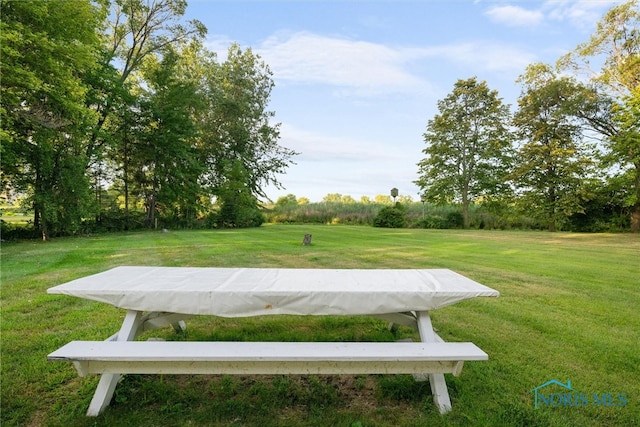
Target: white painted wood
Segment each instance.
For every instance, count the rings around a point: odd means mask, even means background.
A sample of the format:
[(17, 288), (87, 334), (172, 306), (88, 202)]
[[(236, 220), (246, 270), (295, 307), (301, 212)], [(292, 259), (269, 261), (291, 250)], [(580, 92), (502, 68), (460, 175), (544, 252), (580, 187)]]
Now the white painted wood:
[(72, 361), (80, 375), (103, 374), (87, 412), (87, 416), (96, 416), (108, 406), (121, 374), (379, 374), (413, 374), (416, 379), (429, 377), (434, 403), (442, 414), (451, 410), (451, 403), (443, 373), (459, 374), (465, 361), (479, 361), (488, 359), (487, 354), (472, 343), (445, 343), (435, 332), (428, 312), (416, 312), (416, 321), (422, 342), (370, 343), (342, 342), (195, 342), (133, 341), (145, 327), (172, 324), (180, 317), (169, 315), (142, 316), (141, 312), (129, 311), (116, 338), (112, 337), (106, 341), (73, 341), (49, 355), (49, 360)]
[(164, 360), (187, 361), (250, 361), (254, 360), (269, 361), (294, 361), (304, 360), (367, 361), (374, 360), (397, 361), (416, 361), (427, 360), (450, 361), (469, 360), (479, 361), (488, 359), (487, 354), (472, 343), (379, 342), (251, 342), (217, 341), (212, 342), (154, 341), (107, 342), (103, 341), (72, 341), (49, 355), (49, 360), (130, 360), (151, 361)]
[[(121, 375), (121, 373), (109, 373), (102, 375), (87, 412), (87, 416), (98, 416), (109, 404)], [(142, 325), (142, 312), (129, 310), (126, 315), (120, 330), (115, 341), (102, 341), (108, 344), (120, 342), (125, 342), (134, 340), (139, 333)], [(78, 364), (74, 364), (78, 370), (79, 374), (82, 371), (86, 373), (86, 368), (79, 362), (80, 368), (78, 368)]]
[[(445, 413), (451, 411), (451, 403), (445, 379), (443, 373), (429, 373), (428, 375), (434, 403), (441, 413)], [(435, 333), (433, 328), (429, 313), (428, 311), (416, 312), (418, 328), (421, 339), (425, 343), (437, 343), (443, 340)]]
[(300, 361), (296, 362), (286, 361), (262, 361), (258, 360), (237, 362), (222, 361), (218, 362), (206, 361), (173, 361), (169, 360), (149, 362), (145, 361), (123, 361), (93, 361), (75, 362), (83, 365), (82, 370), (89, 373), (108, 375), (113, 373), (128, 374), (197, 374), (220, 375), (263, 375), (298, 374), (302, 375), (365, 374), (414, 374), (426, 372), (451, 373), (455, 371), (458, 362), (452, 361), (423, 361), (419, 362), (381, 361), (372, 360), (365, 363), (352, 361)]
[(472, 343), (392, 343), (276, 342), (115, 342), (73, 341), (48, 356), (50, 360), (72, 361), (79, 366), (78, 373), (165, 374), (398, 374), (405, 373), (409, 374), (429, 372), (452, 373), (456, 371), (461, 360), (486, 360), (489, 356)]
[(430, 315), (428, 311), (416, 312), (417, 317), (417, 321), (419, 333), (421, 338), (422, 342), (437, 342), (436, 334), (433, 328), (432, 321), (431, 323)]
[[(87, 344), (81, 344), (77, 354), (62, 353), (73, 348), (66, 346), (48, 356), (53, 360), (70, 360), (81, 375), (103, 373), (87, 414), (97, 416), (109, 403), (122, 373), (412, 373), (417, 378), (428, 373), (435, 402), (441, 412), (449, 411), (451, 405), (443, 373), (459, 374), (464, 360), (487, 360), (487, 355), (471, 343), (443, 343), (433, 329), (428, 311), (470, 298), (499, 296), (498, 292), (449, 270), (385, 270), (201, 268), (143, 267), (121, 267), (51, 288), (47, 293), (71, 295), (103, 302), (129, 310), (120, 331), (105, 342), (95, 344), (94, 350), (87, 350)], [(310, 315), (363, 315), (378, 316), (391, 322), (415, 327), (419, 330), (422, 343), (407, 344), (389, 343), (346, 343), (199, 343), (172, 342), (168, 348), (157, 342), (138, 343), (134, 341), (141, 331), (171, 325), (177, 330), (184, 330), (189, 315), (213, 315), (227, 317), (241, 317), (277, 314)]]

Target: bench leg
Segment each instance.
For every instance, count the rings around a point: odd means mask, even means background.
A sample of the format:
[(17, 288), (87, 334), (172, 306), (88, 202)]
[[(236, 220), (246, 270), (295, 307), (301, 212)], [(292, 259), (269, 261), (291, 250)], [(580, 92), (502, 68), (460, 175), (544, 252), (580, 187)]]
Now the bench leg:
[[(445, 381), (444, 374), (429, 374), (428, 376), (433, 397), (433, 400), (440, 413), (443, 414), (451, 410), (451, 403), (446, 383)], [(433, 329), (432, 323), (428, 311), (418, 312), (417, 317), (418, 328), (422, 342), (440, 342), (439, 338)]]
[[(121, 376), (120, 374), (102, 374), (97, 388), (87, 411), (87, 416), (97, 416), (108, 406), (113, 396), (117, 384)], [(139, 333), (142, 323), (142, 312), (130, 310), (126, 315), (120, 330), (115, 341), (133, 341)]]
[(95, 392), (86, 414), (88, 416), (94, 417), (99, 415), (109, 404), (113, 396), (117, 384), (121, 376), (120, 374), (102, 374), (97, 388)]

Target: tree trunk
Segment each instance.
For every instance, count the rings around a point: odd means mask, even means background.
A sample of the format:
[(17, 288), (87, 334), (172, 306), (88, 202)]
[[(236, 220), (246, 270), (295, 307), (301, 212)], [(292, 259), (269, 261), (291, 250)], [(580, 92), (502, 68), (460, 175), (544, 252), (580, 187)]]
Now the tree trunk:
[(34, 183), (35, 190), (33, 207), (34, 209), (34, 228), (41, 231), (42, 236), (42, 240), (45, 241), (48, 239), (48, 229), (47, 222), (45, 216), (46, 213), (44, 205), (41, 200), (43, 189), (43, 180), (42, 175), (39, 168), (36, 170), (35, 185)]
[(634, 163), (635, 169), (635, 177), (634, 181), (635, 191), (635, 198), (636, 202), (632, 209), (631, 216), (631, 231), (635, 233), (636, 232), (640, 232), (640, 165), (639, 161)]
[(469, 207), (468, 190), (469, 184), (467, 183), (466, 182), (462, 192), (462, 209), (463, 223), (463, 227), (464, 229), (468, 229), (470, 225), (469, 212)]
[(46, 221), (42, 221), (41, 232), (42, 230), (42, 239), (43, 241), (47, 241), (48, 239), (48, 228), (46, 224)]
[(154, 227), (155, 217), (156, 203), (154, 194), (152, 194), (149, 198), (147, 204), (148, 208), (147, 217), (147, 225), (150, 229)]
[(631, 231), (635, 233), (640, 232), (640, 202), (638, 202), (634, 207), (634, 209), (631, 214)]
[(557, 230), (556, 226), (557, 214), (556, 216), (557, 211), (558, 197), (555, 195), (557, 194), (556, 189), (553, 185), (549, 189), (549, 194), (548, 198), (549, 204), (548, 231), (553, 232)]
[(129, 194), (128, 185), (128, 181), (125, 177), (124, 185), (125, 197), (125, 231), (128, 231), (130, 227), (129, 203)]

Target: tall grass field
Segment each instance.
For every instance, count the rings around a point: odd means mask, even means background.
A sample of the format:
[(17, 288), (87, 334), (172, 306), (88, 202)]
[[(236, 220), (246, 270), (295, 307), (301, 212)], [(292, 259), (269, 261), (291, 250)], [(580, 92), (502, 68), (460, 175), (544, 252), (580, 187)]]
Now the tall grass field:
[[(498, 426), (635, 426), (640, 418), (640, 236), (631, 234), (582, 234), (537, 232), (394, 229), (336, 225), (266, 225), (256, 229), (125, 233), (39, 241), (3, 242), (1, 252), (1, 426)], [(296, 375), (248, 376), (200, 375), (128, 375), (119, 383), (112, 403), (97, 419), (84, 416), (98, 381), (98, 376), (80, 378), (70, 363), (47, 361), (46, 355), (72, 340), (102, 340), (119, 330), (125, 312), (109, 305), (73, 297), (45, 293), (49, 287), (122, 265), (173, 266), (378, 269), (448, 268), (501, 292), (500, 298), (476, 298), (431, 312), (434, 326), (444, 341), (473, 342), (490, 355), (488, 361), (466, 363), (459, 377), (445, 375), (454, 409), (442, 416), (434, 406), (429, 385), (404, 375)], [(168, 340), (325, 341), (392, 341), (419, 337), (412, 328), (389, 329), (384, 321), (367, 317), (297, 316), (273, 316), (233, 319), (205, 316), (189, 319), (186, 332), (178, 333), (169, 328), (147, 332), (140, 339), (156, 337)], [(313, 234), (309, 247), (301, 244), (305, 233)]]

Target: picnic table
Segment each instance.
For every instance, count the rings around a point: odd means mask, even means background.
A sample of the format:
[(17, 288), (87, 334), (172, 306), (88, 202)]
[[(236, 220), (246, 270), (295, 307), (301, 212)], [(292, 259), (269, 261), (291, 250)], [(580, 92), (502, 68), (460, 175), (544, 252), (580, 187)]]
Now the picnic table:
[[(108, 406), (121, 375), (134, 373), (199, 374), (330, 374), (407, 373), (430, 380), (434, 403), (443, 414), (452, 408), (443, 373), (459, 375), (464, 361), (488, 360), (487, 354), (472, 343), (445, 343), (434, 331), (429, 312), (473, 297), (498, 297), (498, 292), (448, 269), (312, 269), (146, 267), (129, 266), (116, 268), (50, 288), (47, 293), (68, 295), (103, 302), (127, 310), (120, 330), (104, 341), (73, 341), (50, 354), (49, 360), (71, 361), (80, 375), (101, 374), (101, 378), (86, 415), (96, 416)], [(393, 323), (412, 326), (419, 331), (421, 342), (372, 343), (354, 342), (182, 342), (134, 341), (145, 330), (172, 325), (177, 330), (186, 328), (185, 320), (196, 315), (210, 315), (226, 317), (281, 315), (363, 315), (379, 317)]]

